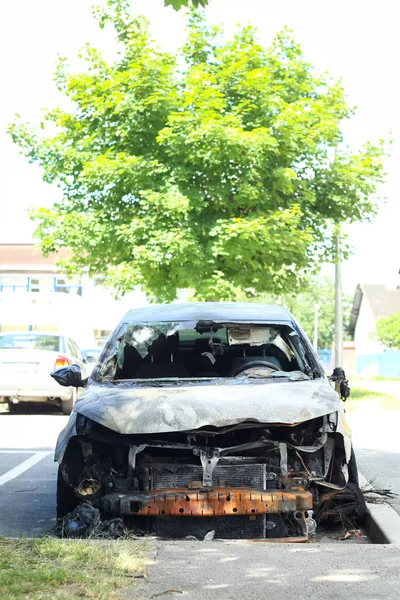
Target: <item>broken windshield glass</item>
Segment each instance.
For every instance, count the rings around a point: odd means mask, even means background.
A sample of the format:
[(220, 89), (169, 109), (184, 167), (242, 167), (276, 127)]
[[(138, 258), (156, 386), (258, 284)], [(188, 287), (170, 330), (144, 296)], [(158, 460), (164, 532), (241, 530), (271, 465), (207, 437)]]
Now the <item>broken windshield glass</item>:
[[(249, 379), (262, 378), (288, 377), (288, 373), (301, 373), (305, 379), (304, 371), (309, 372), (304, 367), (304, 350), (300, 352), (290, 335), (294, 332), (290, 327), (277, 325), (239, 323), (183, 322), (127, 323), (120, 327), (115, 336), (109, 343), (99, 367), (93, 376), (95, 380), (106, 382), (128, 380), (187, 379), (236, 377), (243, 371), (248, 371), (246, 366), (262, 368), (258, 375), (255, 370)], [(291, 379), (301, 380), (300, 375), (290, 375)], [(271, 366), (274, 374), (270, 374), (266, 368)]]

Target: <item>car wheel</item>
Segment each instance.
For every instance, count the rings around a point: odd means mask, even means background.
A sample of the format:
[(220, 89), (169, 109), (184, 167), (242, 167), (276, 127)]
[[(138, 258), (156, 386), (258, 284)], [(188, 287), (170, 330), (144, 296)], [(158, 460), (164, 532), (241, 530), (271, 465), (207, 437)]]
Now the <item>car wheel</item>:
[(76, 398), (76, 391), (74, 388), (70, 399), (61, 401), (61, 409), (63, 414), (65, 415), (69, 415), (72, 411)]
[(357, 485), (358, 486), (359, 485), (359, 481), (358, 470), (356, 459), (353, 447), (352, 446), (350, 460), (348, 464), (349, 482), (349, 483), (353, 483)]
[(78, 504), (78, 501), (73, 492), (73, 488), (66, 483), (59, 467), (58, 471), (57, 482), (57, 505), (56, 512), (57, 518), (61, 518), (68, 514), (76, 508)]

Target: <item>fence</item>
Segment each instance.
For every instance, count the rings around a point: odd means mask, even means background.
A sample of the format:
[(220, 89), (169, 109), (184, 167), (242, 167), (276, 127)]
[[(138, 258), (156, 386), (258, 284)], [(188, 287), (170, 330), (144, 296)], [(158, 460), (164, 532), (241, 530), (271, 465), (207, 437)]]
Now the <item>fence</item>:
[(400, 351), (387, 351), (379, 354), (361, 355), (357, 355), (357, 373), (366, 376), (378, 376), (390, 378), (400, 378)]

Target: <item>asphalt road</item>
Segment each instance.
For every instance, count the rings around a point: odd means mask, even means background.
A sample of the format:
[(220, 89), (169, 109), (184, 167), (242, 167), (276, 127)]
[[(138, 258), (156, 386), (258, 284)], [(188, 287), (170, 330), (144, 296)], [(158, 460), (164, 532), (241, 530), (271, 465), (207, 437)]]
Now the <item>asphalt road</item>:
[(26, 414), (9, 414), (5, 409), (0, 411), (0, 536), (37, 536), (47, 532), (52, 528), (55, 520), (55, 501), (57, 466), (53, 459), (54, 448), (59, 431), (64, 427), (68, 419), (49, 406), (27, 405)]
[(353, 440), (359, 469), (366, 479), (377, 489), (389, 489), (397, 495), (393, 498), (387, 498), (387, 501), (400, 516), (400, 411), (395, 410), (389, 411), (379, 411), (375, 409), (365, 409), (352, 413), (348, 413), (347, 418), (353, 430)]

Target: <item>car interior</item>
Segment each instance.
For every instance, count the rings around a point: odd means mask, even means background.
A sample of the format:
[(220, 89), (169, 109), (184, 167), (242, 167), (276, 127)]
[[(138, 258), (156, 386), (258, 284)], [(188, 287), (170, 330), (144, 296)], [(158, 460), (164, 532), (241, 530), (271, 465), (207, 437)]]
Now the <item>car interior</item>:
[[(123, 350), (123, 358), (116, 370), (114, 380), (173, 378), (203, 378), (236, 377), (250, 369), (259, 368), (274, 371), (296, 371), (301, 369), (289, 336), (279, 337), (281, 347), (278, 347), (275, 340), (255, 344), (251, 340), (240, 343), (240, 334), (237, 340), (233, 340), (230, 328), (221, 327), (214, 331), (179, 330), (170, 335), (159, 334), (148, 347), (145, 357), (133, 343), (125, 343)], [(242, 331), (250, 331), (248, 327)]]

